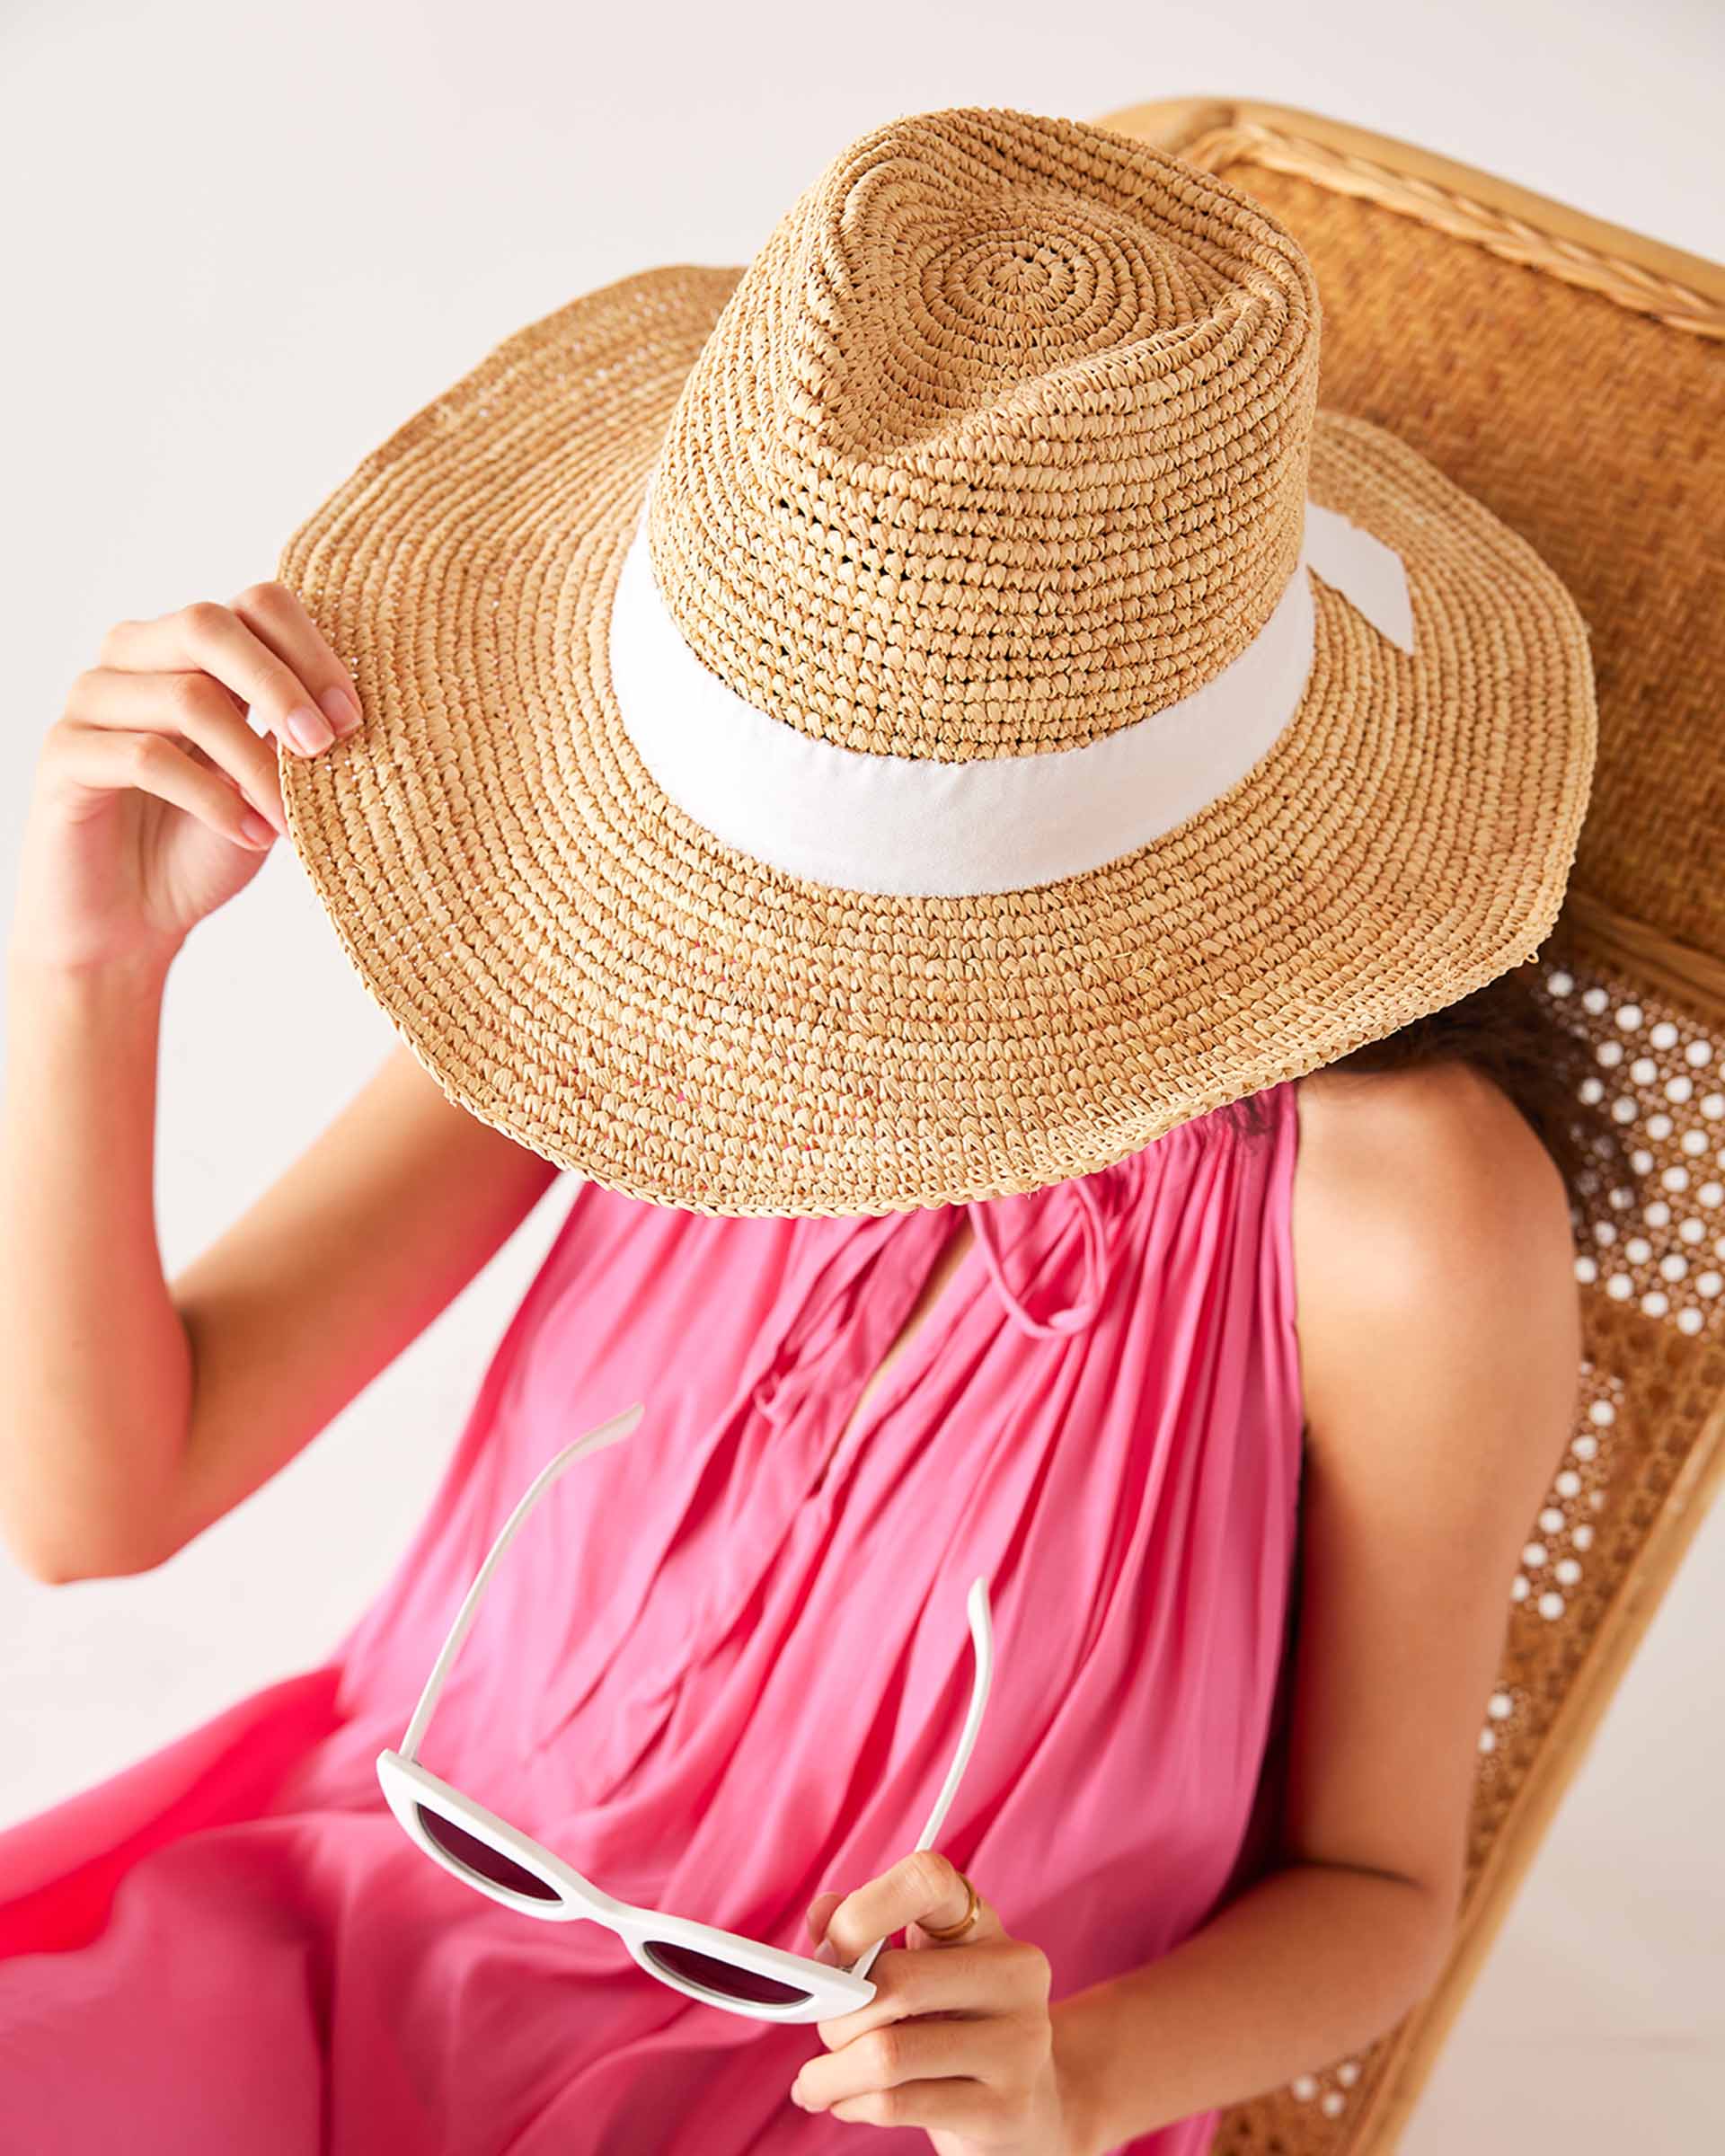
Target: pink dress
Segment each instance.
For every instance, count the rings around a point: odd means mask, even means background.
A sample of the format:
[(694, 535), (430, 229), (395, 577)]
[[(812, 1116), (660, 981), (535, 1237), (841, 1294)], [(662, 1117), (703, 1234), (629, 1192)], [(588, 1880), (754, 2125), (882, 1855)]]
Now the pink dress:
[[(327, 1663), (262, 1691), (106, 1781), (0, 1835), (0, 2108), (8, 2145), (40, 2156), (245, 2150), (249, 2156), (621, 2156), (929, 2149), (927, 2135), (801, 2113), (787, 2091), (819, 2034), (712, 2010), (651, 1980), (598, 1925), (535, 1922), (466, 1888), (412, 1845), (385, 1806), (373, 1763), (401, 1737), (444, 1633), (504, 1517), (549, 1456), (640, 1397), (647, 1410), (629, 1437), (575, 1464), (546, 1497), (501, 1561), (427, 1733), (424, 1763), (550, 1844), (609, 1892), (806, 1951), (809, 1900), (863, 1883), (914, 1846), (949, 1766), (970, 1692), (968, 1584), (989, 1575), (997, 1664), (979, 1738), (940, 1843), (1052, 1964), (1056, 1998), (1171, 1949), (1262, 1867), (1287, 1704), (1303, 1425), (1288, 1232), (1297, 1084), (1261, 1093), (1271, 1130), (1255, 1136), (1217, 1110), (1092, 1176), (969, 1206), (977, 1236), (846, 1437), (835, 1442), (954, 1227), (958, 1207), (846, 1218), (716, 1218), (641, 1203), (577, 1179), (566, 1220), (492, 1357), (431, 1508), (390, 1579)], [(1122, 2143), (1137, 2156), (1197, 2156), (1212, 2142), (1214, 2111)]]

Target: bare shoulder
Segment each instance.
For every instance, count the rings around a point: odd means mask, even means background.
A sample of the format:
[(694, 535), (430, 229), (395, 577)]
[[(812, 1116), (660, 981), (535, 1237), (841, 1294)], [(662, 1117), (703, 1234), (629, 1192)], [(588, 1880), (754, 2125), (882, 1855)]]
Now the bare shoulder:
[(1317, 1071), (1299, 1083), (1300, 1141), (1292, 1205), (1297, 1322), (1308, 1409), (1315, 1426), (1386, 1353), (1403, 1354), (1417, 1341), (1424, 1356), (1545, 1348), (1561, 1369), (1566, 1357), (1579, 1369), (1579, 1310), (1570, 1201), (1558, 1167), (1508, 1093), (1476, 1067), (1458, 1061), (1384, 1072)]
[(1300, 1084), (1300, 1151), (1292, 1204), (1296, 1320), (1306, 1421), (1299, 1668), (1283, 1833), (1294, 1856), (1393, 1873), (1421, 1885), (1418, 1968), (1434, 1975), (1455, 1910), (1481, 1721), (1501, 1649), (1519, 1552), (1574, 1428), (1582, 1338), (1570, 1207), (1561, 1172), (1508, 1096), (1473, 1067), (1455, 1064), (1395, 1073), (1320, 1072)]
[(1457, 1060), (1384, 1071), (1352, 1071), (1333, 1065), (1313, 1072), (1299, 1082), (1301, 1173), (1319, 1193), (1358, 1195), (1356, 1185), (1374, 1180), (1390, 1166), (1421, 1175), (1455, 1194), (1502, 1191), (1513, 1198), (1535, 1195), (1526, 1186), (1544, 1184), (1548, 1196), (1567, 1203), (1556, 1164), (1506, 1091), (1472, 1064)]

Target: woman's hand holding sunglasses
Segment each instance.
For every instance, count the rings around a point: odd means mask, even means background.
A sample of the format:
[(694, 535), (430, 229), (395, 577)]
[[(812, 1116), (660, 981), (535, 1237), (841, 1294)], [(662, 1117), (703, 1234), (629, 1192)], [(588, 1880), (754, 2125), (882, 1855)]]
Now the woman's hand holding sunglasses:
[(848, 1966), (873, 1942), (905, 1929), (918, 1932), (918, 1944), (880, 1951), (869, 1971), (878, 1995), (862, 2009), (815, 2025), (828, 2054), (804, 2063), (792, 2088), (792, 2099), (807, 2109), (870, 2125), (924, 2127), (940, 2156), (1095, 2156), (1083, 2131), (1076, 2096), (1060, 2072), (1049, 2010), (1050, 1965), (1041, 1948), (1009, 1935), (995, 1909), (978, 1894), (975, 1922), (957, 1940), (941, 1941), (920, 1930), (923, 1920), (942, 1929), (961, 1921), (969, 1905), (966, 1881), (946, 1855), (921, 1848), (847, 1896), (827, 1892), (817, 1896), (809, 1912), (809, 1932), (838, 1961)]

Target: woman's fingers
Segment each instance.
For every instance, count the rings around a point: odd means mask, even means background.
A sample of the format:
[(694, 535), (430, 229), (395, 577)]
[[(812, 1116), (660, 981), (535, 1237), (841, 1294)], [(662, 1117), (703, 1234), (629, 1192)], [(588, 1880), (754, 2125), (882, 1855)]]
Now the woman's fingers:
[[(930, 1924), (942, 1928), (960, 1922), (969, 1904), (965, 1880), (950, 1859), (938, 1851), (924, 1849), (913, 1851), (864, 1886), (844, 1896), (831, 1912), (824, 1937), (841, 1964), (849, 1965), (873, 1943), (925, 1918)], [(978, 1891), (976, 1921), (957, 1943), (930, 1940), (931, 1947), (948, 1943), (971, 1945), (1003, 1934), (1004, 1927), (998, 1915)]]
[(100, 652), (101, 668), (142, 674), (201, 670), (224, 685), (273, 734), (300, 753), (314, 755), (360, 723), (356, 685), (295, 594), (279, 582), (263, 582), (246, 588), (231, 607), (199, 600), (154, 621), (123, 621), (108, 631)]
[(68, 697), (65, 719), (71, 724), (93, 729), (183, 737), (232, 781), (284, 835), (287, 828), (275, 748), (252, 729), (227, 688), (205, 672), (136, 673), (98, 667), (76, 677)]
[(906, 2111), (924, 2090), (912, 2085), (963, 2079), (969, 2082), (971, 2098), (1013, 2084), (1025, 2072), (1028, 2053), (1024, 2032), (1010, 2015), (988, 2015), (950, 2019), (898, 2020), (872, 2029), (832, 2054), (805, 2062), (792, 2086), (792, 2098), (803, 2109), (824, 2110), (850, 2099), (898, 2091), (903, 2095), (896, 2115), (899, 2123), (912, 2123)]
[(832, 1912), (845, 1897), (842, 1893), (832, 1890), (826, 1890), (815, 1896), (806, 1913), (806, 1920), (810, 1935), (819, 1949), (816, 1957), (836, 1965), (838, 1959), (836, 1952), (824, 1945)]
[[(817, 2024), (828, 2055), (804, 2062), (792, 2088), (793, 2101), (847, 2121), (920, 2127), (974, 2139), (1000, 2138), (1009, 2127), (1024, 2146), (1047, 2146), (1052, 2094), (1051, 1967), (1042, 1949), (1007, 1932), (997, 1911), (978, 1892), (973, 1922), (960, 1938), (880, 1952), (871, 1967), (876, 1994), (864, 2007)], [(821, 1895), (809, 1905), (809, 1923), (846, 1965), (876, 1940), (924, 1923), (944, 1929), (963, 1920), (972, 1900), (964, 1878), (942, 1853), (919, 1849), (849, 1895)]]
[(876, 1995), (863, 2006), (818, 2022), (817, 2029), (827, 2049), (837, 2049), (878, 2028), (907, 2016), (1009, 2012), (1034, 2000), (1038, 1984), (1032, 1949), (1022, 1948), (1017, 1941), (1000, 1938), (978, 1947), (951, 1946), (938, 1952), (926, 1948), (884, 1949), (871, 1968)]
[[(829, 2115), (846, 2123), (920, 2129), (931, 2136), (943, 2134), (960, 2143), (1001, 2148), (1021, 2141), (1016, 2125), (1022, 2106), (976, 2079), (949, 2078), (921, 2080), (841, 2099), (828, 2107)], [(1033, 2144), (1039, 2150), (1065, 2146), (1044, 2135)]]
[(64, 718), (52, 728), (44, 752), (44, 767), (57, 782), (86, 790), (92, 800), (105, 808), (107, 797), (128, 788), (150, 794), (190, 813), (222, 835), (257, 852), (271, 844), (270, 827), (217, 770), (199, 762), (165, 732), (125, 730), (104, 726), (86, 726)]

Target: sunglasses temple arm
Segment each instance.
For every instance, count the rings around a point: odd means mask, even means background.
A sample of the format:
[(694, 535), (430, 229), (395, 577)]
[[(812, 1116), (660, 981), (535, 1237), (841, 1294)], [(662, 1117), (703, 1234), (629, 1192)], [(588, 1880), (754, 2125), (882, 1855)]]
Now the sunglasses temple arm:
[(429, 1676), (398, 1750), (403, 1761), (413, 1761), (452, 1662), (470, 1626), (484, 1588), (509, 1543), (539, 1499), (559, 1476), (579, 1458), (617, 1441), (632, 1432), (645, 1409), (640, 1401), (569, 1445), (547, 1463), (516, 1505), (467, 1593)]
[[(974, 1580), (967, 1599), (975, 1657), (975, 1671), (969, 1708), (953, 1761), (916, 1848), (932, 1849), (954, 1798), (978, 1733), (994, 1672), (993, 1639), (986, 1577)], [(865, 1978), (884, 1942), (884, 1939), (875, 1941), (850, 1968), (850, 1975)]]

